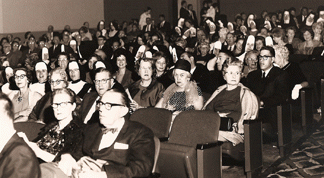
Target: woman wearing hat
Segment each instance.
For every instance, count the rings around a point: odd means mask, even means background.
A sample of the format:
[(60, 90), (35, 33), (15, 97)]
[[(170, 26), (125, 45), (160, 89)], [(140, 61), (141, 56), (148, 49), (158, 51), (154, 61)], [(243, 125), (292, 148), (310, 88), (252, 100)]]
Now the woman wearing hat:
[(173, 112), (174, 116), (178, 114), (182, 111), (195, 110), (201, 110), (203, 103), (203, 99), (201, 89), (197, 86), (196, 82), (190, 80), (191, 76), (190, 72), (191, 66), (189, 62), (185, 60), (180, 59), (176, 64), (173, 73), (174, 78), (175, 82), (167, 88), (163, 94), (163, 96), (160, 100), (155, 107), (160, 108), (165, 108)]

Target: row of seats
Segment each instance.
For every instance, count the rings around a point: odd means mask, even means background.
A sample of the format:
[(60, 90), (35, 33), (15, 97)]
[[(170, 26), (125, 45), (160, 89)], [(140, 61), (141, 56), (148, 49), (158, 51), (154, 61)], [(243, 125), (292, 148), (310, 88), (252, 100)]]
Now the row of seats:
[(221, 177), (222, 154), (232, 155), (234, 159), (241, 161), (245, 160), (245, 171), (248, 177), (253, 177), (258, 175), (262, 168), (262, 124), (260, 120), (248, 120), (244, 122), (245, 143), (234, 146), (230, 143), (225, 143), (217, 142), (220, 122), (219, 114), (209, 111), (188, 111), (180, 113), (174, 120), (172, 125), (172, 129), (170, 129), (172, 118), (171, 112), (165, 109), (155, 108), (146, 108), (138, 110), (131, 115), (130, 120), (137, 121), (149, 127), (161, 141), (160, 154), (157, 161), (158, 171), (162, 177), (187, 177), (191, 178), (210, 177)]

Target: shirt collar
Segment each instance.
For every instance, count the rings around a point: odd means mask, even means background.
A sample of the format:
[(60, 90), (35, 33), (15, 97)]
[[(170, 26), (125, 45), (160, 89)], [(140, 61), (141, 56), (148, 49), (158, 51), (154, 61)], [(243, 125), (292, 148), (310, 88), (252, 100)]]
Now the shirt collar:
[(269, 76), (268, 75), (268, 74), (273, 67), (273, 65), (271, 68), (265, 71), (262, 70), (262, 74), (264, 72), (265, 73), (265, 77)]

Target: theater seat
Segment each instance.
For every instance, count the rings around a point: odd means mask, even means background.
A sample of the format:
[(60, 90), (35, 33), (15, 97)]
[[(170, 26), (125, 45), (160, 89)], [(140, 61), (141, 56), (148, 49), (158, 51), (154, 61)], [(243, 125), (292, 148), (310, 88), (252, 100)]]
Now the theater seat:
[(18, 122), (14, 123), (14, 128), (15, 128), (17, 132), (24, 132), (29, 140), (30, 141), (34, 140), (38, 135), (38, 134), (45, 125), (41, 123), (33, 122)]
[(137, 110), (130, 116), (130, 120), (139, 122), (151, 129), (156, 137), (160, 138), (167, 138), (169, 136), (169, 132), (171, 125), (172, 118), (172, 114), (169, 110), (160, 108), (155, 108), (151, 107), (149, 108), (145, 108)]
[(221, 151), (221, 143), (217, 142), (219, 133), (220, 119), (217, 113), (210, 111), (186, 111), (181, 113), (175, 118), (169, 138), (168, 142), (161, 142), (160, 156), (158, 160), (158, 165), (160, 172), (162, 178), (168, 178), (172, 177), (176, 178), (190, 177), (188, 178), (217, 177), (221, 177), (221, 164), (222, 160)]
[(281, 157), (283, 157), (290, 153), (292, 144), (292, 124), (291, 111), (292, 113), (291, 106), (288, 104), (283, 104), (278, 106), (277, 107), (277, 117), (278, 135), (278, 139), (279, 153)]
[(233, 159), (237, 161), (244, 161), (245, 165), (245, 170), (247, 177), (258, 177), (262, 170), (263, 163), (262, 156), (262, 123), (261, 119), (258, 119), (254, 120), (246, 120), (243, 122), (244, 126), (244, 142), (234, 146), (231, 142), (226, 142), (222, 144), (222, 150), (223, 158), (228, 157)]

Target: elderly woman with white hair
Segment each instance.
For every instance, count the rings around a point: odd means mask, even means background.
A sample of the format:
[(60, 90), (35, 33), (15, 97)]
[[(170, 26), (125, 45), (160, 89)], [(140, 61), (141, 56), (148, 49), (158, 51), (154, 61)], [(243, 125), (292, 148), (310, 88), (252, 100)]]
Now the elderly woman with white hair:
[[(49, 82), (51, 86), (51, 92), (48, 92), (37, 102), (32, 111), (29, 115), (28, 118), (29, 121), (35, 121), (47, 124), (56, 121), (51, 104), (53, 97), (53, 91), (56, 89), (67, 88), (68, 86), (68, 76), (66, 72), (61, 68), (54, 68), (49, 74)], [(81, 99), (77, 96), (76, 100), (77, 106), (76, 112), (78, 109), (81, 103)]]
[(287, 71), (287, 72), (289, 76), (290, 85), (289, 85), (291, 93), (291, 98), (294, 100), (298, 98), (299, 96), (299, 90), (308, 86), (308, 83), (298, 64), (299, 63), (291, 62), (289, 60), (289, 51), (286, 46), (276, 45), (274, 46), (275, 52), (275, 58), (274, 62), (276, 66), (277, 66), (283, 70)]
[(226, 120), (225, 118), (233, 118), (233, 123), (230, 129), (220, 130), (218, 141), (230, 141), (235, 145), (243, 142), (244, 136), (244, 128), (243, 121), (256, 119), (258, 113), (259, 107), (259, 103), (257, 98), (254, 93), (250, 91), (250, 89), (241, 84), (240, 81), (242, 74), (243, 63), (237, 59), (232, 57), (225, 61), (222, 72), (223, 76), (227, 83), (217, 88), (215, 91), (205, 104), (202, 110), (208, 110), (216, 112), (219, 114), (222, 120)]

